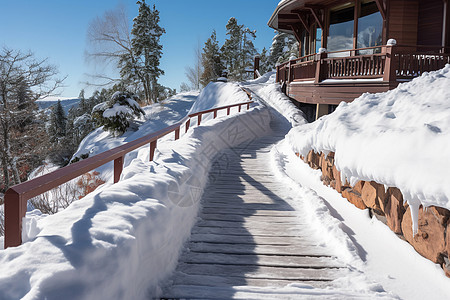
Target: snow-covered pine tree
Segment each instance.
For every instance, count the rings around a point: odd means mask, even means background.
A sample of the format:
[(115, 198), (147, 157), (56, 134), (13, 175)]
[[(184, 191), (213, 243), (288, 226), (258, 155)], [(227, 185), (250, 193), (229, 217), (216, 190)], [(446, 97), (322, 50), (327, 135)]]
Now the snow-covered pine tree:
[(245, 70), (253, 70), (254, 58), (256, 54), (257, 56), (257, 52), (252, 41), (252, 40), (256, 38), (256, 30), (251, 30), (248, 28), (244, 28), (242, 36), (242, 42), (241, 65), (242, 70), (240, 80), (247, 79), (253, 79), (253, 74), (250, 78), (248, 77), (249, 73)]
[(229, 20), (226, 26), (228, 37), (221, 49), (224, 64), (228, 71), (228, 75), (229, 79), (239, 81), (243, 79), (245, 74), (245, 68), (252, 65), (254, 56), (257, 53), (252, 41), (256, 36), (256, 31), (253, 31), (243, 25), (239, 25), (236, 19), (232, 17)]
[[(136, 1), (139, 6), (139, 12), (138, 16), (134, 18), (133, 23), (131, 44), (133, 53), (132, 57), (123, 57), (121, 75), (123, 77), (139, 81), (144, 91), (144, 100), (148, 103), (153, 103), (158, 101), (157, 86), (157, 81), (160, 75), (164, 75), (164, 71), (159, 67), (162, 54), (162, 50), (163, 46), (160, 42), (160, 38), (165, 31), (159, 24), (160, 20), (159, 13), (154, 4), (152, 9), (143, 1)], [(127, 74), (130, 76), (125, 76)]]
[(239, 25), (234, 17), (231, 17), (226, 25), (227, 35), (228, 37), (225, 42), (221, 49), (223, 61), (226, 68), (228, 72), (228, 78), (232, 80), (239, 80), (240, 75), (241, 71), (241, 67), (240, 62), (241, 62), (240, 55), (242, 52), (242, 44), (241, 46), (242, 37), (243, 25)]
[(272, 66), (271, 66), (269, 61), (270, 57), (266, 48), (264, 47), (260, 54), (259, 53), (260, 59), (260, 67), (259, 71), (261, 75), (262, 75), (273, 70)]
[(112, 134), (117, 136), (125, 133), (130, 126), (135, 117), (139, 117), (146, 114), (138, 104), (136, 96), (128, 92), (115, 92), (108, 102), (103, 102), (95, 106), (92, 111), (92, 117), (99, 126), (103, 126), (104, 129), (111, 132)]
[(78, 107), (81, 115), (82, 114), (83, 114), (89, 110), (85, 97), (85, 93), (84, 89), (82, 89), (79, 94), (79, 97), (80, 101), (78, 105)]
[(287, 61), (291, 58), (294, 57), (298, 58), (299, 50), (298, 43), (293, 35), (287, 33), (276, 31), (276, 35), (274, 36), (272, 44), (270, 48), (270, 53), (269, 64), (271, 68), (273, 68), (280, 64), (281, 64)]
[(203, 73), (201, 74), (200, 81), (203, 86), (206, 86), (210, 82), (215, 80), (222, 75), (222, 72), (224, 68), (221, 59), (221, 55), (218, 41), (217, 40), (216, 31), (214, 30), (211, 35), (207, 40), (201, 54), (202, 58), (201, 62), (203, 67)]

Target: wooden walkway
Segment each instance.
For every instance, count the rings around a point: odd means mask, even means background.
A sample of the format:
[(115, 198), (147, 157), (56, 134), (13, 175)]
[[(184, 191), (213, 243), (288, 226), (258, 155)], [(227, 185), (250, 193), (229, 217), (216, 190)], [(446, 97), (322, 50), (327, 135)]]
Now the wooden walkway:
[[(345, 267), (333, 257), (333, 251), (318, 244), (307, 224), (302, 221), (301, 212), (295, 211), (285, 200), (288, 194), (285, 187), (272, 174), (269, 164), (269, 152), (274, 143), (285, 135), (281, 134), (260, 139), (250, 144), (226, 150), (217, 157), (215, 166), (212, 171), (210, 181), (202, 198), (202, 210), (197, 223), (193, 229), (191, 238), (181, 256), (176, 270), (168, 286), (164, 289), (162, 298), (215, 298), (228, 299), (238, 297), (235, 287), (253, 287), (257, 290), (263, 287), (273, 287), (272, 291), (293, 283), (308, 284), (315, 287), (325, 287), (333, 280), (339, 277)], [(267, 294), (250, 294), (256, 298), (266, 298)]]

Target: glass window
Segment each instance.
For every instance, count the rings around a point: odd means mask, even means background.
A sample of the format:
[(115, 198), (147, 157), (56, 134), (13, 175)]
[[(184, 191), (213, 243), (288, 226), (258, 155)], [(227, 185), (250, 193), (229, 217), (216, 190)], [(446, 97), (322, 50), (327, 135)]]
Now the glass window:
[(321, 46), (322, 36), (322, 30), (319, 26), (317, 29), (316, 27), (316, 38), (315, 53), (318, 53), (320, 48), (323, 46)]
[(300, 56), (302, 57), (306, 55), (306, 48), (305, 48), (307, 40), (306, 39), (306, 30), (304, 30), (302, 31), (301, 40), (301, 51)]
[[(358, 23), (357, 48), (364, 48), (378, 46), (382, 44), (382, 39), (383, 19), (381, 15), (375, 2), (363, 2), (361, 5), (361, 12)], [(375, 49), (364, 50), (358, 51), (362, 54), (370, 54), (381, 51), (381, 48), (377, 48)]]
[[(327, 44), (327, 49), (329, 52), (349, 49), (353, 49), (354, 23), (354, 6), (352, 6), (336, 10), (330, 12), (330, 23), (328, 39)], [(332, 54), (329, 56), (348, 56), (351, 54), (348, 52), (342, 52), (340, 53)]]

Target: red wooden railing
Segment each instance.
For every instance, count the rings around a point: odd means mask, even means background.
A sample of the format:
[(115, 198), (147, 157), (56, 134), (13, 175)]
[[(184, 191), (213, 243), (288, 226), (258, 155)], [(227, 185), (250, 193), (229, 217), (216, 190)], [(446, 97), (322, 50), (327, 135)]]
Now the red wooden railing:
[[(217, 112), (221, 110), (227, 110), (227, 115), (229, 115), (232, 107), (237, 107), (240, 113), (242, 105), (248, 109), (253, 101), (241, 103), (206, 110), (188, 115), (179, 122), (164, 129), (155, 132), (123, 145), (78, 162), (44, 175), (14, 186), (10, 188), (6, 191), (4, 199), (5, 227), (4, 244), (5, 248), (21, 245), (22, 220), (26, 213), (28, 200), (52, 189), (111, 161), (114, 161), (114, 183), (118, 182), (122, 173), (124, 158), (126, 154), (138, 148), (148, 144), (150, 145), (150, 151), (149, 160), (153, 160), (158, 139), (174, 131), (175, 139), (179, 139), (181, 126), (185, 125), (185, 132), (189, 130), (191, 118), (197, 117), (197, 124), (200, 125), (204, 114), (213, 113), (213, 118), (217, 118)], [(246, 91), (250, 99), (251, 99), (250, 93)]]
[[(385, 81), (395, 81), (398, 79), (411, 79), (420, 75), (424, 72), (432, 71), (440, 69), (450, 62), (450, 53), (445, 53), (449, 48), (437, 46), (423, 46), (417, 45), (411, 46), (397, 45), (399, 46), (384, 45), (373, 47), (337, 51), (325, 53), (318, 53), (305, 56), (285, 63), (277, 67), (277, 82), (285, 82), (313, 80), (316, 84), (326, 79), (364, 79), (381, 78)], [(376, 52), (372, 54), (361, 54), (365, 52)], [(353, 54), (350, 57), (347, 53)]]

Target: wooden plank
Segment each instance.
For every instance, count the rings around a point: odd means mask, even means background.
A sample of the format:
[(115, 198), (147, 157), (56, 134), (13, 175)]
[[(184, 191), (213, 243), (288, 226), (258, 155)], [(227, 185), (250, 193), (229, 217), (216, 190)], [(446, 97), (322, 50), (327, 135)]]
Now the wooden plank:
[(297, 216), (297, 213), (295, 211), (281, 210), (275, 210), (263, 209), (257, 210), (251, 209), (235, 208), (231, 208), (227, 205), (222, 207), (210, 207), (210, 206), (202, 208), (202, 212), (206, 214), (213, 214), (217, 213), (226, 214), (243, 215), (266, 216)]
[(327, 257), (290, 256), (286, 256), (248, 255), (220, 254), (222, 253), (205, 253), (187, 252), (181, 255), (181, 260), (190, 263), (236, 265), (249, 265), (275, 267), (288, 267), (311, 268), (342, 268), (346, 266), (344, 265), (333, 258)]
[(305, 230), (300, 231), (296, 229), (287, 229), (280, 231), (268, 231), (267, 229), (255, 228), (250, 229), (244, 228), (234, 228), (210, 227), (194, 227), (191, 232), (193, 234), (197, 233), (202, 234), (209, 234), (232, 235), (240, 235), (263, 236), (268, 236), (291, 237), (297, 237), (306, 236), (312, 232)]
[(294, 267), (290, 268), (282, 267), (248, 266), (244, 265), (236, 267), (236, 266), (213, 264), (192, 264), (182, 263), (178, 265), (177, 270), (186, 274), (197, 275), (212, 275), (220, 274), (223, 276), (230, 276), (256, 279), (295, 280), (332, 280), (344, 274), (339, 268), (298, 268)]
[(300, 225), (304, 225), (308, 224), (304, 222), (303, 223), (299, 222), (289, 223), (273, 223), (261, 221), (256, 221), (234, 222), (230, 221), (210, 220), (199, 220), (196, 224), (196, 226), (205, 227), (213, 227), (232, 228), (236, 228), (257, 229), (258, 228), (267, 230), (268, 225), (275, 230), (296, 229), (301, 230)]
[(265, 216), (245, 215), (223, 214), (208, 214), (203, 212), (199, 215), (201, 219), (205, 221), (209, 220), (214, 221), (239, 222), (243, 222), (247, 223), (252, 222), (260, 222), (266, 224), (268, 223), (273, 224), (277, 223), (288, 224), (298, 224), (298, 216)]
[(272, 245), (285, 245), (283, 246), (291, 245), (316, 246), (317, 244), (309, 241), (312, 240), (302, 237), (290, 237), (290, 238), (275, 236), (261, 236), (239, 235), (233, 235), (211, 234), (192, 234), (190, 238), (190, 242), (205, 242), (212, 243), (245, 244), (249, 244), (253, 245), (257, 244)]
[[(317, 280), (313, 281), (301, 280), (291, 281), (287, 280), (283, 280), (248, 278), (244, 279), (244, 281), (242, 277), (234, 277), (230, 276), (228, 277), (213, 275), (190, 275), (177, 271), (174, 274), (173, 281), (175, 285), (193, 285), (201, 287), (207, 286), (216, 287), (248, 286), (273, 287), (283, 287), (290, 284), (297, 282), (305, 284), (311, 285), (312, 287), (323, 288), (329, 285), (329, 280)], [(182, 294), (176, 294), (180, 297), (185, 297), (185, 294), (181, 293)]]
[(239, 254), (262, 255), (274, 255), (297, 256), (311, 256), (315, 257), (320, 256), (331, 256), (330, 250), (325, 250), (323, 247), (317, 246), (316, 247), (299, 245), (294, 247), (290, 246), (270, 245), (259, 245), (253, 246), (245, 244), (229, 244), (211, 243), (193, 242), (189, 244), (189, 249), (192, 251), (208, 253)]

